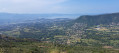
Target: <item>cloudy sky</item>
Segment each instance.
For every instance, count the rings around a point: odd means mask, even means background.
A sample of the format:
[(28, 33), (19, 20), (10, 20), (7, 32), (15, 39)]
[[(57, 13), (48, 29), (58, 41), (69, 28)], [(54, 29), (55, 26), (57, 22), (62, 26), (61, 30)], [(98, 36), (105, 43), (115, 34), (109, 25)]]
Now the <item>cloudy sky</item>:
[(119, 0), (0, 0), (0, 12), (15, 13), (36, 13), (34, 14), (38, 13), (42, 14), (47, 13), (53, 13), (68, 14), (89, 14), (102, 13), (106, 13), (119, 12)]

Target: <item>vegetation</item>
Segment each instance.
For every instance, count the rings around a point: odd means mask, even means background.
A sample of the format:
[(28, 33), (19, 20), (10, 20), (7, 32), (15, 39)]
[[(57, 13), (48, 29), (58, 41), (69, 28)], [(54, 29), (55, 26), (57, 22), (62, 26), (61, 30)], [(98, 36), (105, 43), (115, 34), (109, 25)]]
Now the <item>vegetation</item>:
[(0, 36), (0, 38), (3, 38), (1, 39), (0, 40), (1, 44), (0, 42), (0, 53), (113, 53), (111, 52), (116, 53), (118, 53), (119, 51), (115, 49), (106, 49), (98, 47), (90, 47), (86, 46), (74, 45), (63, 45), (59, 44), (61, 45), (57, 44), (49, 43), (36, 41), (36, 40), (21, 39), (17, 39), (12, 37), (2, 36), (4, 35)]

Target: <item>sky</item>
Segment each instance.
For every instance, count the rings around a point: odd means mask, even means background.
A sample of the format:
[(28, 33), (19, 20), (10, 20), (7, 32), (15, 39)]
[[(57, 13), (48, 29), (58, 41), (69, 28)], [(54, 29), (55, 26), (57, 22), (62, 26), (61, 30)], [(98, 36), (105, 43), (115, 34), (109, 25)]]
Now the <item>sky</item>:
[(50, 13), (65, 14), (95, 14), (106, 13), (110, 13), (119, 12), (119, 0), (0, 0), (0, 12), (15, 13), (26, 13), (39, 14), (37, 13), (42, 14), (50, 14), (48, 13), (52, 14)]

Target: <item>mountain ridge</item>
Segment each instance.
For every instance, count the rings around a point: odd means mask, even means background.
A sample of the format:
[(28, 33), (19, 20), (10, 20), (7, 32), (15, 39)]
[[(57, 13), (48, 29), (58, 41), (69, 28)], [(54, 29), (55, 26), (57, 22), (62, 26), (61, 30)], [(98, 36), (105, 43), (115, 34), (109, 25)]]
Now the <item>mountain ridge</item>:
[(104, 24), (105, 25), (106, 24), (117, 23), (115, 24), (119, 23), (119, 13), (110, 13), (112, 14), (108, 14), (94, 15), (85, 15), (81, 16), (75, 20), (73, 21), (75, 22), (88, 24), (89, 26), (96, 25)]

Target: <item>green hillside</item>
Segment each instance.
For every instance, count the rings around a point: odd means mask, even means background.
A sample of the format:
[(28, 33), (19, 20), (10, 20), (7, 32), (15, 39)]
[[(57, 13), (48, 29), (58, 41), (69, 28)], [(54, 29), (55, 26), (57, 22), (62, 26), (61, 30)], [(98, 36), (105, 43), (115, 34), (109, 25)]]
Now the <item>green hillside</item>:
[(113, 14), (109, 14), (95, 15), (85, 15), (80, 17), (73, 22), (75, 22), (87, 24), (90, 26), (95, 25), (106, 24), (119, 23), (119, 13), (111, 13)]
[(85, 46), (73, 45), (62, 45), (50, 43), (42, 42), (35, 41), (31, 40), (33, 41), (26, 39), (19, 39), (11, 37), (3, 36), (5, 35), (0, 35), (0, 53), (113, 53), (111, 52), (116, 53), (118, 53), (119, 51), (115, 49), (106, 49), (98, 47), (89, 47)]

